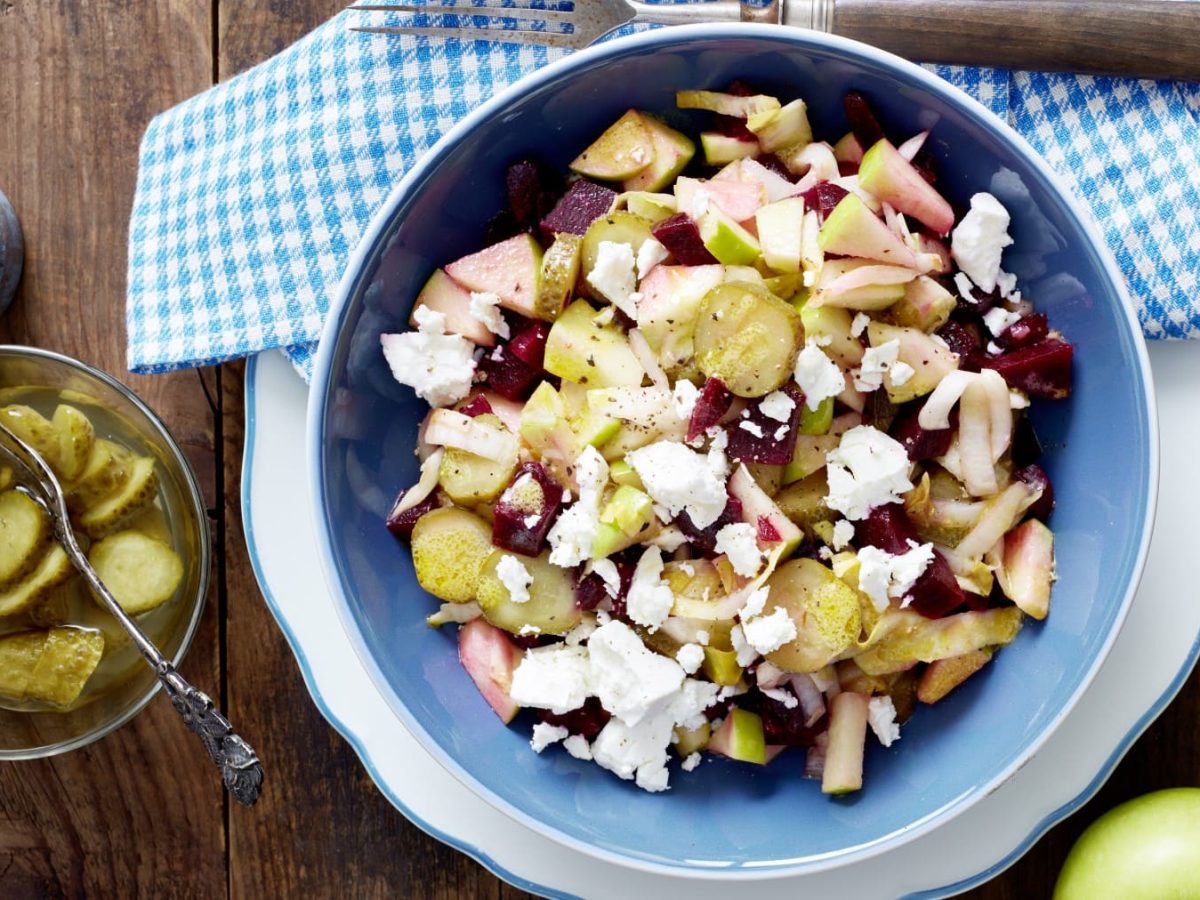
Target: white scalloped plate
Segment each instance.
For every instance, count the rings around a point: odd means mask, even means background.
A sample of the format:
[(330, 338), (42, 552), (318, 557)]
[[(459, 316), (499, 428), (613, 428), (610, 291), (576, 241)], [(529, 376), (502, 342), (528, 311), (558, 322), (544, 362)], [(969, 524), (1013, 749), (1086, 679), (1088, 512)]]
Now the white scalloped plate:
[[(1100, 787), (1134, 741), (1179, 691), (1200, 654), (1200, 592), (1189, 566), (1200, 548), (1193, 517), (1200, 506), (1200, 480), (1195, 477), (1194, 447), (1200, 446), (1200, 418), (1194, 413), (1200, 392), (1200, 347), (1162, 341), (1150, 347), (1162, 432), (1161, 484), (1155, 533), (1142, 583), (1122, 633), (1091, 688), (1038, 755), (1005, 784), (954, 821), (954, 827), (933, 832), (903, 846), (901, 862), (888, 853), (842, 869), (755, 882), (756, 898), (793, 898), (799, 894), (869, 898), (948, 896), (988, 880), (1017, 860), (1041, 835), (1088, 800)], [(305, 485), (305, 386), (280, 353), (253, 358), (247, 370), (247, 424), (243, 482), (243, 516), (252, 564), (267, 601), (297, 657), (305, 682), (323, 716), (352, 744), (380, 791), (418, 827), (464, 852), (513, 885), (545, 895), (590, 897), (671, 896), (686, 890), (690, 900), (727, 900), (728, 884), (635, 871), (582, 855), (532, 832), (485, 804), (426, 752), (391, 713), (358, 660), (326, 592), (314, 541), (308, 501), (298, 486)]]

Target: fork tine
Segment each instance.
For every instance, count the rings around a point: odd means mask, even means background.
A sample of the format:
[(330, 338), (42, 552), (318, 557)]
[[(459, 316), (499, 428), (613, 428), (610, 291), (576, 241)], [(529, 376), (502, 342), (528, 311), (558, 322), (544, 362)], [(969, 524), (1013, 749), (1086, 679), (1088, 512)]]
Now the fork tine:
[(381, 26), (379, 27), (353, 27), (349, 30), (365, 33), (392, 35), (409, 35), (435, 37), (445, 39), (475, 40), (528, 45), (538, 45), (570, 49), (576, 46), (575, 36), (567, 33), (492, 28), (463, 28), (455, 26), (434, 26), (430, 27), (408, 26)]
[(405, 5), (401, 6), (387, 7), (390, 11), (422, 14), (431, 16), (452, 15), (464, 18), (475, 16), (521, 20), (541, 21), (558, 24), (571, 24), (574, 19), (573, 13), (565, 11), (546, 10), (527, 8), (488, 6), (450, 5), (440, 6), (418, 5)]

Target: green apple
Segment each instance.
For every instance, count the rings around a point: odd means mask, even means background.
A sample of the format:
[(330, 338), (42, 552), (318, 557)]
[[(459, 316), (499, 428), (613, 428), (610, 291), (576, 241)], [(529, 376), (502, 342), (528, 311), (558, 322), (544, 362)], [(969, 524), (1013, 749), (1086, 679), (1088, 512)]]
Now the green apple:
[(782, 273), (799, 273), (801, 266), (803, 227), (805, 209), (803, 198), (791, 197), (768, 204), (758, 209), (755, 214), (756, 224), (764, 262), (774, 271)]
[(699, 223), (701, 239), (708, 250), (719, 262), (728, 265), (742, 265), (749, 266), (759, 259), (762, 252), (758, 240), (744, 228), (718, 209), (710, 207), (701, 218)]
[(755, 113), (748, 118), (747, 128), (756, 135), (763, 150), (769, 153), (785, 148), (797, 148), (806, 146), (812, 142), (813, 134), (807, 115), (807, 109), (804, 100), (796, 99), (778, 109)]
[(780, 109), (780, 103), (776, 98), (764, 95), (742, 96), (718, 92), (698, 91), (680, 91), (676, 93), (676, 106), (681, 109), (703, 109), (722, 115), (746, 119), (756, 114)]
[(851, 192), (843, 198), (827, 217), (818, 234), (818, 242), (824, 252), (859, 258), (865, 258), (910, 268), (918, 268), (918, 262), (912, 250), (904, 244), (901, 238), (870, 210), (859, 196)]
[(645, 372), (621, 329), (613, 325), (602, 325), (597, 322), (595, 310), (585, 300), (576, 300), (560, 315), (551, 328), (546, 345), (544, 365), (547, 372), (590, 388), (625, 386), (634, 387), (641, 385)]
[(641, 114), (642, 123), (651, 139), (653, 159), (650, 165), (632, 177), (626, 178), (623, 185), (626, 191), (659, 191), (671, 184), (692, 159), (695, 153), (695, 145), (689, 138), (649, 115)]
[(702, 132), (700, 137), (706, 163), (713, 166), (722, 165), (744, 158), (756, 156), (761, 152), (761, 147), (757, 141), (741, 139), (717, 132)]
[(1159, 791), (1128, 801), (1105, 814), (1085, 831), (1069, 854), (1054, 889), (1054, 900), (1103, 900), (1108, 897), (1123, 900), (1155, 900), (1200, 897), (1200, 788), (1186, 787)]
[(756, 526), (760, 519), (765, 519), (778, 531), (783, 548), (783, 556), (790, 554), (799, 544), (803, 536), (801, 530), (787, 518), (775, 503), (756, 483), (746, 467), (742, 465), (737, 468), (729, 480), (728, 491), (741, 502), (743, 521)]
[(631, 178), (652, 165), (655, 157), (654, 143), (642, 114), (631, 108), (570, 163), (571, 170), (585, 176), (607, 181), (623, 181)]
[(628, 211), (654, 224), (658, 223), (675, 214), (676, 210), (676, 202), (674, 194), (640, 191), (626, 191), (622, 196)]
[(724, 650), (711, 646), (705, 646), (703, 669), (706, 675), (716, 684), (724, 686), (735, 686), (741, 678), (742, 670), (737, 661), (735, 652), (731, 650)]
[(605, 505), (600, 515), (600, 522), (617, 526), (626, 536), (635, 537), (652, 523), (654, 516), (652, 500), (645, 492), (629, 485), (620, 485)]
[(726, 756), (731, 759), (765, 765), (766, 761), (765, 742), (762, 721), (757, 714), (735, 707), (711, 738), (708, 745), (709, 751)]
[(413, 328), (417, 327), (415, 315), (417, 309), (424, 307), (444, 314), (447, 332), (461, 335), (479, 346), (491, 347), (495, 345), (495, 336), (482, 322), (470, 314), (470, 292), (457, 283), (441, 269), (436, 269), (425, 284), (414, 303), (413, 314), (409, 323)]
[(828, 396), (820, 402), (815, 410), (810, 409), (806, 403), (802, 408), (799, 425), (801, 434), (812, 436), (824, 435), (828, 433), (833, 419), (834, 398)]
[(887, 139), (882, 139), (864, 153), (859, 170), (859, 185), (876, 198), (889, 203), (897, 210), (918, 220), (940, 235), (948, 234), (954, 225), (954, 212), (950, 205), (897, 150)]
[(446, 266), (446, 273), (456, 282), (469, 291), (494, 294), (499, 298), (501, 306), (529, 317), (537, 317), (536, 300), (540, 287), (542, 251), (536, 240), (529, 234), (520, 234), (462, 258)]
[(622, 459), (614, 462), (610, 465), (609, 474), (610, 479), (617, 485), (627, 485), (643, 491), (644, 486), (633, 467), (626, 460)]

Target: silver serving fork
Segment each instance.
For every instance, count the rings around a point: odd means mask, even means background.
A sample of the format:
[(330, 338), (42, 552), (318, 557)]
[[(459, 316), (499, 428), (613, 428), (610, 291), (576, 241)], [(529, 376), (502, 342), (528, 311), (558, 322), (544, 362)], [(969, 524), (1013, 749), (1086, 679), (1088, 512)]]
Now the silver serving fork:
[(74, 566), (111, 615), (120, 623), (156, 674), (187, 727), (199, 736), (209, 756), (221, 771), (225, 786), (240, 803), (250, 806), (258, 799), (263, 779), (262, 767), (253, 748), (234, 732), (230, 723), (215, 707), (211, 699), (184, 679), (116, 600), (100, 579), (80, 547), (71, 524), (63, 490), (56, 477), (39, 453), (0, 422), (0, 458), (11, 464), (19, 483), (16, 488), (40, 506), (53, 523), (55, 536)]
[[(562, 4), (570, 9), (537, 9), (527, 6), (502, 6), (500, 0), (481, 0), (481, 4), (471, 3), (448, 5), (361, 3), (349, 7), (351, 11), (399, 13), (424, 17), (417, 22), (432, 20), (429, 24), (415, 24), (411, 21), (353, 26), (351, 30), (371, 33), (404, 34), (549, 46), (570, 49), (581, 49), (627, 23), (671, 25), (738, 21), (795, 25), (829, 32), (832, 24), (833, 0), (788, 0), (787, 6), (776, 0), (763, 7), (740, 0), (714, 0), (710, 2), (649, 4), (635, 0), (576, 0)], [(517, 21), (517, 28), (503, 27), (504, 19)], [(473, 21), (481, 17), (487, 20), (481, 27)]]

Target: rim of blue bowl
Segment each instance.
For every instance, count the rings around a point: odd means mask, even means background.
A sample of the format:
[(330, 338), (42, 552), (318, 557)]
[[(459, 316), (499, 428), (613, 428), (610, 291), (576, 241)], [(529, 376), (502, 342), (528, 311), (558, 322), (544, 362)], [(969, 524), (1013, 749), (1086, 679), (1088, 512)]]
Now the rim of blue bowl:
[(1089, 688), (1124, 625), (1145, 566), (1154, 523), (1159, 479), (1159, 432), (1152, 374), (1143, 336), (1123, 276), (1089, 210), (1084, 209), (1035, 149), (1017, 132), (974, 98), (918, 65), (873, 46), (831, 34), (747, 23), (679, 25), (623, 37), (587, 48), (531, 72), (475, 109), (449, 130), (412, 167), (381, 204), (353, 252), (329, 310), (315, 359), (306, 420), (309, 488), (322, 571), (335, 602), (339, 620), (364, 668), (386, 701), (391, 692), (350, 611), (340, 578), (328, 530), (329, 519), (323, 490), (324, 448), (322, 428), (332, 374), (334, 347), (351, 298), (356, 295), (364, 270), (403, 197), (426, 178), (446, 150), (466, 138), (474, 129), (526, 92), (596, 61), (635, 48), (644, 50), (701, 39), (761, 37), (791, 43), (798, 48), (837, 52), (898, 70), (932, 93), (940, 95), (1007, 140), (1016, 152), (1050, 184), (1091, 244), (1118, 298), (1136, 359), (1146, 417), (1148, 453), (1147, 493), (1136, 559), (1109, 634), (1073, 693), (1044, 730), (1008, 765), (977, 788), (923, 818), (882, 838), (799, 862), (762, 865), (748, 859), (739, 866), (721, 869), (655, 862), (604, 849), (571, 836), (521, 810), (499, 796), (447, 755), (406, 706), (388, 702), (391, 709), (434, 759), (482, 799), (517, 822), (561, 844), (595, 858), (642, 871), (703, 880), (752, 881), (829, 870), (889, 852), (952, 820), (1005, 782), (1040, 750)]

